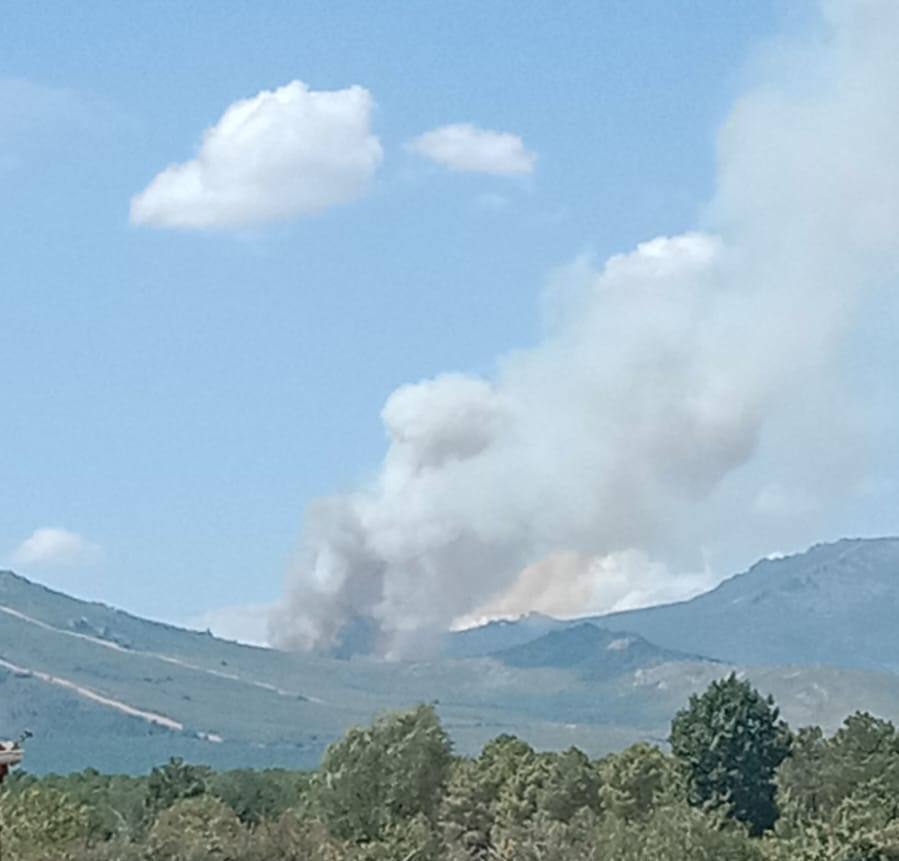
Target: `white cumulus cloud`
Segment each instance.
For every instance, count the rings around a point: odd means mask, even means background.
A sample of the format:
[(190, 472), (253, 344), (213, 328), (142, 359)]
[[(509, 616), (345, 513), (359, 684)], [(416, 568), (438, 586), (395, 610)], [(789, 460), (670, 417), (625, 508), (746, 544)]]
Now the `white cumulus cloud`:
[(383, 158), (381, 143), (371, 130), (373, 100), (368, 90), (358, 85), (335, 91), (313, 91), (297, 80), (272, 91), (265, 90), (251, 98), (238, 101), (228, 107), (218, 122), (205, 132), (196, 158), (166, 167), (131, 201), (130, 218), (133, 224), (172, 228), (225, 228), (242, 226), (314, 213), (363, 195)]
[(11, 561), (17, 565), (71, 565), (90, 564), (97, 561), (102, 554), (101, 548), (96, 544), (87, 540), (79, 534), (60, 527), (43, 527), (37, 529), (13, 551)]
[(448, 125), (426, 132), (408, 143), (408, 149), (454, 171), (484, 173), (507, 176), (533, 173), (537, 156), (525, 147), (523, 140), (517, 134), (478, 128), (470, 123)]

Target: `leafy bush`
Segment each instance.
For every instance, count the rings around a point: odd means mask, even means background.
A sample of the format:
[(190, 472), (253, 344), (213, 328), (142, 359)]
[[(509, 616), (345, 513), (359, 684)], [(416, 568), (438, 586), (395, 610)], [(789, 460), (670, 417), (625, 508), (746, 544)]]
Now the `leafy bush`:
[(313, 797), (324, 822), (336, 836), (362, 843), (379, 840), (394, 828), (419, 815), (434, 820), (448, 778), (451, 758), (450, 743), (432, 706), (420, 706), (413, 710), (381, 718), (370, 728), (350, 730), (345, 737), (328, 748), (313, 787)]
[(147, 844), (148, 858), (152, 861), (203, 861), (210, 858), (215, 858), (221, 861), (238, 861), (243, 857), (247, 835), (236, 814), (223, 802), (210, 796), (196, 796), (179, 800), (160, 813), (149, 833)]
[(86, 808), (59, 790), (39, 785), (33, 785), (20, 792), (5, 792), (0, 795), (0, 831), (5, 858), (36, 859), (48, 859), (55, 856), (62, 857), (66, 852), (86, 845), (89, 829), (89, 816)]

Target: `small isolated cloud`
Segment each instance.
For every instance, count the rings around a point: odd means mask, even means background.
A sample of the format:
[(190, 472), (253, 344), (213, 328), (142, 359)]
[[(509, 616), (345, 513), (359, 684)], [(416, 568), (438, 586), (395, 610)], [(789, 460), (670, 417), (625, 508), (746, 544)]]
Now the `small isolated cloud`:
[(230, 228), (314, 213), (363, 195), (383, 156), (381, 144), (370, 128), (373, 101), (370, 92), (359, 85), (336, 91), (314, 91), (298, 80), (284, 86), (231, 104), (216, 124), (206, 131), (195, 159), (168, 166), (131, 200), (130, 219), (133, 224), (172, 228)]
[(98, 561), (102, 553), (100, 546), (89, 541), (79, 534), (60, 527), (45, 527), (37, 529), (14, 550), (11, 559), (14, 565), (84, 565)]
[(441, 165), (460, 172), (474, 172), (508, 176), (529, 174), (533, 172), (536, 161), (536, 154), (528, 150), (519, 136), (512, 133), (481, 129), (471, 124), (452, 124), (429, 131), (409, 142), (408, 149)]
[(219, 638), (249, 645), (268, 646), (268, 625), (273, 605), (258, 604), (256, 605), (232, 606), (213, 609), (189, 620), (187, 626), (196, 630), (207, 630)]

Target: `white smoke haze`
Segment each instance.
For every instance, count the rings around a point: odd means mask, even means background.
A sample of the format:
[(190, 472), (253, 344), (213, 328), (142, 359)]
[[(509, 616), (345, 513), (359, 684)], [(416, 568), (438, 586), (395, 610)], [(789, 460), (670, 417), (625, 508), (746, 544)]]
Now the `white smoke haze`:
[[(694, 593), (715, 580), (705, 561), (705, 547), (766, 522), (757, 502), (805, 499), (817, 490), (814, 464), (801, 487), (806, 445), (825, 463), (832, 452), (818, 437), (826, 426), (835, 446), (845, 446), (845, 412), (830, 394), (839, 390), (840, 360), (857, 305), (895, 278), (899, 221), (899, 51), (899, 4), (878, 0), (824, 4), (825, 31), (815, 42), (778, 52), (773, 72), (737, 102), (719, 134), (718, 186), (700, 231), (646, 242), (597, 268), (583, 258), (554, 278), (546, 297), (546, 333), (536, 346), (504, 357), (490, 380), (452, 373), (395, 390), (381, 413), (390, 443), (377, 480), (356, 492), (315, 502), (306, 519), (301, 556), (289, 577), (286, 595), (271, 617), (271, 642), (290, 648), (326, 647), (353, 617), (372, 618), (384, 633), (388, 653), (459, 621), (538, 610), (563, 616), (625, 608)], [(795, 474), (748, 476), (750, 465), (798, 462)]]
[(524, 569), (508, 590), (470, 614), (453, 621), (452, 629), (463, 629), (497, 619), (513, 619), (534, 611), (562, 619), (579, 617), (595, 612), (618, 612), (667, 601), (682, 600), (704, 592), (717, 582), (708, 568), (696, 574), (673, 576), (665, 564), (651, 560), (640, 550), (628, 550), (599, 557), (592, 557), (572, 552), (556, 553)]

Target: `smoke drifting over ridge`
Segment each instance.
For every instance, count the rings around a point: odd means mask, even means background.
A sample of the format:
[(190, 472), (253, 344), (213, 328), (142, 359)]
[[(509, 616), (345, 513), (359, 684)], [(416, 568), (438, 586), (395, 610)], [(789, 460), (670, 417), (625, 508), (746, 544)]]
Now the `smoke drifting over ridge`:
[(701, 558), (726, 490), (732, 518), (772, 505), (789, 516), (809, 489), (772, 485), (751, 496), (732, 492), (747, 464), (759, 457), (768, 435), (780, 439), (783, 459), (802, 459), (806, 440), (781, 428), (812, 430), (827, 420), (838, 437), (841, 415), (829, 401), (846, 326), (865, 291), (881, 289), (896, 272), (899, 219), (899, 51), (899, 4), (886, 0), (821, 4), (826, 25), (814, 41), (778, 51), (764, 80), (738, 100), (719, 134), (717, 188), (700, 231), (648, 241), (597, 268), (582, 259), (555, 276), (546, 295), (546, 334), (537, 346), (505, 356), (490, 380), (452, 373), (395, 390), (381, 413), (390, 443), (376, 482), (354, 493), (316, 501), (307, 514), (301, 555), (269, 626), (274, 645), (303, 648), (327, 645), (350, 619), (366, 616), (383, 630), (386, 651), (401, 652), (427, 631), (442, 630), (459, 620), (542, 609), (562, 615), (616, 609), (680, 595), (709, 583)]

